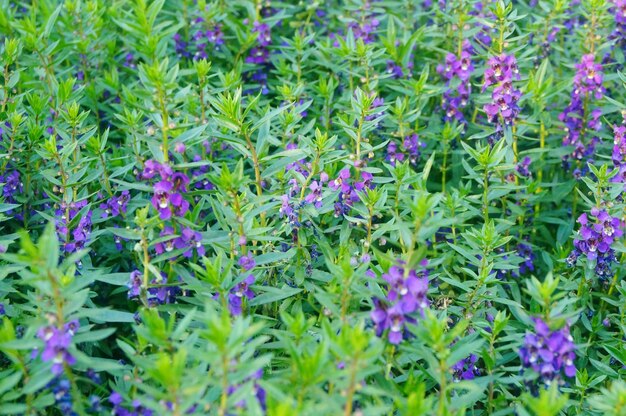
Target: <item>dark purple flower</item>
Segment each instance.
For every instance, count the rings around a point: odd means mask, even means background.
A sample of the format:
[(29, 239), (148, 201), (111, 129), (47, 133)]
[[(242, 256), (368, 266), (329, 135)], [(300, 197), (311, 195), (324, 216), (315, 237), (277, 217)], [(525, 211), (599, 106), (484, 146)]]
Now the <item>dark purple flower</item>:
[(481, 371), (476, 365), (478, 358), (475, 354), (470, 354), (467, 358), (461, 360), (452, 366), (453, 375), (454, 381), (467, 380), (472, 380), (476, 377), (481, 375)]
[(578, 236), (574, 241), (574, 248), (568, 258), (568, 264), (573, 265), (576, 263), (577, 259), (583, 256), (594, 265), (596, 274), (601, 280), (606, 281), (612, 276), (612, 265), (617, 262), (613, 245), (623, 234), (624, 225), (618, 217), (612, 217), (606, 211), (593, 207), (590, 213), (591, 220), (588, 215), (584, 213), (577, 220), (580, 225)]
[(130, 199), (130, 194), (128, 190), (124, 190), (120, 195), (114, 196), (109, 197), (106, 201), (101, 204), (99, 208), (103, 211), (101, 215), (103, 219), (104, 218), (112, 217), (116, 217), (121, 214), (125, 214), (127, 210), (127, 206)]
[(540, 318), (535, 318), (535, 332), (526, 334), (523, 345), (519, 352), (523, 367), (533, 369), (538, 375), (540, 380), (547, 384), (556, 381), (562, 384), (564, 376), (570, 378), (575, 376), (576, 372), (574, 361), (576, 357), (575, 352), (575, 347), (568, 325), (558, 330), (551, 330), (547, 324)]

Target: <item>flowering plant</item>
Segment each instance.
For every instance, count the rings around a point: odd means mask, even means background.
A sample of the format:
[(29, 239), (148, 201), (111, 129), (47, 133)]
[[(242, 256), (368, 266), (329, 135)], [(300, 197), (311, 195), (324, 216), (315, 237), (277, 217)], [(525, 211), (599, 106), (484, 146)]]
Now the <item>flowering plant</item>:
[(396, 415), (626, 415), (626, 279), (626, 2), (622, 0), (318, 0), (309, 2), (244, 0), (52, 0), (0, 2), (0, 415)]

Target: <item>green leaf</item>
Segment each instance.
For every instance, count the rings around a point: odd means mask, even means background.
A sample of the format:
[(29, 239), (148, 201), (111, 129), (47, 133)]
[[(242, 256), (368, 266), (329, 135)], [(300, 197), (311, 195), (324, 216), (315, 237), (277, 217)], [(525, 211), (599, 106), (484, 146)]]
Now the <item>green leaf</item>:
[(292, 288), (288, 286), (284, 286), (280, 288), (265, 286), (261, 288), (265, 293), (259, 295), (254, 298), (249, 302), (250, 306), (256, 306), (274, 302), (280, 300), (296, 295), (298, 293), (302, 292), (303, 289), (296, 288)]

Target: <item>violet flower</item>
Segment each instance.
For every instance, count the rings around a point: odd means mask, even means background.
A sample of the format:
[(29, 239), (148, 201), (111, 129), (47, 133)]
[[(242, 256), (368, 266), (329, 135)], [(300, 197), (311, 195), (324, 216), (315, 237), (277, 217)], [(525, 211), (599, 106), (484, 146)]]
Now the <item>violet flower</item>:
[(466, 359), (461, 360), (452, 366), (453, 376), (454, 381), (468, 380), (472, 380), (476, 377), (481, 376), (481, 370), (475, 365), (479, 358), (474, 354), (470, 354)]
[(67, 323), (61, 328), (50, 325), (39, 329), (37, 333), (38, 338), (44, 341), (45, 345), (41, 357), (44, 362), (52, 361), (53, 363), (51, 370), (53, 374), (58, 375), (62, 373), (64, 369), (64, 365), (72, 366), (76, 363), (75, 357), (70, 354), (68, 349), (71, 345), (72, 339), (79, 326), (78, 321), (72, 321)]
[(370, 315), (376, 329), (376, 335), (380, 337), (387, 330), (390, 344), (398, 344), (408, 335), (407, 324), (416, 323), (416, 316), (421, 316), (429, 304), (427, 297), (429, 279), (426, 267), (428, 262), (424, 260), (420, 263), (421, 269), (418, 271), (413, 269), (407, 270), (401, 261), (398, 265), (393, 266), (381, 276), (387, 284), (388, 290), (385, 300), (374, 298), (374, 309)]
[(484, 91), (489, 87), (495, 85), (492, 91), (492, 102), (483, 106), (483, 108), (487, 115), (489, 122), (494, 123), (501, 127), (500, 123), (503, 122), (505, 126), (513, 124), (520, 111), (518, 104), (521, 95), (521, 91), (515, 88), (512, 83), (516, 80), (520, 79), (519, 71), (515, 57), (510, 55), (502, 54), (503, 55), (491, 57), (488, 62), (489, 67), (485, 71), (482, 90)]
[(605, 211), (594, 207), (590, 212), (590, 217), (585, 213), (579, 216), (577, 221), (580, 225), (578, 236), (574, 241), (574, 247), (567, 260), (568, 264), (573, 266), (580, 257), (583, 257), (594, 266), (596, 274), (600, 280), (605, 282), (612, 277), (612, 267), (617, 261), (615, 254), (615, 249), (612, 247), (615, 241), (622, 237), (624, 225), (618, 217), (613, 217)]
[(562, 385), (565, 377), (571, 378), (575, 376), (576, 372), (574, 361), (576, 357), (575, 352), (575, 347), (568, 325), (558, 330), (551, 330), (547, 324), (540, 318), (535, 318), (535, 332), (526, 334), (523, 346), (520, 348), (519, 353), (523, 367), (531, 369), (538, 374), (540, 380), (547, 385), (553, 382), (557, 382)]
[(232, 315), (237, 316), (242, 314), (243, 299), (253, 299), (255, 295), (254, 291), (250, 287), (255, 281), (255, 275), (249, 274), (243, 281), (239, 283), (233, 288), (231, 290), (228, 296), (228, 301), (229, 309)]
[(470, 80), (474, 67), (471, 58), (474, 52), (473, 48), (468, 40), (464, 40), (460, 57), (450, 53), (446, 54), (445, 63), (437, 66), (437, 73), (445, 80), (447, 88), (443, 95), (441, 107), (444, 111), (444, 121), (456, 121), (464, 126), (467, 122), (463, 111), (468, 105), (471, 93), (471, 84)]

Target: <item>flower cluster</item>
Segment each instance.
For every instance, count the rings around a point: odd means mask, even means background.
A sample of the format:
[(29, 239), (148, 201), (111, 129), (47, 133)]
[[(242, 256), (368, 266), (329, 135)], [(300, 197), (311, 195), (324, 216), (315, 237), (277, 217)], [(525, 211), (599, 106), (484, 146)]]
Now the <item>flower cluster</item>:
[(577, 221), (580, 225), (578, 236), (574, 241), (574, 247), (567, 260), (570, 265), (574, 265), (579, 257), (584, 256), (587, 260), (595, 265), (595, 273), (601, 280), (605, 281), (612, 276), (612, 265), (616, 262), (615, 251), (613, 247), (614, 242), (623, 235), (623, 229), (624, 225), (619, 218), (613, 217), (603, 210), (593, 207), (590, 212), (591, 220), (586, 213), (581, 214)]
[[(90, 236), (92, 228), (92, 211), (88, 209), (84, 210), (88, 204), (87, 199), (82, 201), (69, 203), (62, 202), (55, 212), (56, 216), (56, 231), (64, 251), (69, 254), (84, 248)], [(75, 218), (81, 213), (79, 221), (75, 224)]]
[(73, 411), (73, 403), (74, 401), (71, 393), (71, 383), (65, 378), (60, 376), (55, 378), (49, 383), (48, 387), (52, 392), (54, 396), (55, 406), (63, 415), (73, 416), (77, 416), (77, 413)]
[(421, 149), (425, 147), (425, 143), (419, 140), (419, 136), (415, 133), (405, 137), (400, 146), (393, 140), (388, 143), (386, 150), (387, 154), (386, 159), (393, 167), (397, 163), (401, 163), (407, 160), (414, 166), (421, 157)]
[[(182, 255), (187, 258), (193, 257), (194, 252), (199, 256), (203, 256), (206, 251), (202, 243), (202, 234), (187, 227), (183, 227), (179, 237), (172, 226), (165, 226), (158, 236), (165, 238), (154, 245), (157, 254), (169, 253), (176, 249), (179, 250), (183, 250)], [(173, 252), (172, 257), (176, 256)]]
[[(377, 34), (376, 32), (381, 22), (375, 17), (367, 14), (358, 22), (353, 21), (348, 23), (347, 30), (352, 32), (355, 39), (361, 39), (364, 44), (370, 44), (376, 42)], [(333, 47), (340, 47), (339, 37), (343, 37), (342, 34), (331, 33), (329, 36), (332, 41), (333, 39)]]
[(604, 96), (602, 65), (594, 63), (595, 59), (594, 54), (588, 54), (583, 56), (580, 63), (576, 64), (576, 73), (574, 79), (574, 85), (568, 106), (559, 115), (559, 120), (564, 123), (565, 135), (563, 139), (563, 145), (573, 145), (574, 149), (570, 157), (576, 160), (581, 160), (586, 156), (593, 154), (596, 138), (586, 145), (584, 141), (585, 131), (598, 131), (601, 127), (600, 117), (603, 112), (598, 108), (590, 109), (594, 98), (598, 100)]
[[(173, 37), (174, 43), (174, 50), (179, 57), (190, 58), (196, 60), (203, 59), (207, 59), (224, 44), (224, 34), (222, 30), (222, 24), (212, 20), (208, 20), (203, 17), (198, 15), (204, 11), (198, 10), (190, 23), (191, 35), (191, 39), (187, 40), (180, 33), (176, 33)], [(209, 6), (205, 9), (208, 10)]]
[(255, 21), (253, 24), (252, 33), (256, 35), (256, 45), (250, 51), (246, 61), (248, 63), (260, 65), (269, 63), (269, 50), (268, 48), (272, 41), (271, 37), (270, 28), (268, 24)]
[[(174, 303), (178, 295), (184, 294), (179, 285), (179, 282), (169, 281), (166, 274), (161, 271), (161, 274), (151, 280), (146, 292), (147, 300), (149, 306), (153, 306), (165, 304)], [(127, 285), (128, 291), (128, 299), (132, 299), (140, 297), (143, 285), (143, 275), (139, 270), (135, 270), (129, 274), (129, 281)]]
[[(228, 395), (233, 395), (244, 383), (249, 382), (253, 382), (253, 393), (261, 408), (265, 413), (266, 407), (266, 391), (256, 382), (263, 377), (263, 371), (264, 370), (260, 369), (244, 379), (241, 384), (235, 385), (230, 385), (227, 391)], [(242, 409), (246, 408), (246, 400), (248, 399), (243, 399), (236, 404), (236, 407)]]
[[(287, 182), (290, 186), (286, 193), (280, 197), (281, 205), (279, 212), (280, 216), (286, 218), (293, 227), (297, 228), (301, 226), (299, 216), (300, 210), (307, 205), (311, 205), (319, 209), (322, 205), (322, 197), (323, 185), (329, 181), (328, 173), (324, 172), (320, 172), (319, 179), (311, 181), (309, 177), (313, 168), (311, 163), (306, 159), (302, 159), (288, 164), (285, 168), (286, 172), (293, 171), (298, 173), (305, 178), (306, 189), (303, 193), (301, 186), (296, 178), (292, 178)], [(286, 150), (292, 150), (298, 147), (294, 144), (288, 144)], [(301, 194), (305, 197), (300, 199)]]
[(181, 172), (173, 172), (170, 166), (149, 159), (145, 164), (142, 179), (151, 179), (159, 175), (161, 180), (154, 184), (154, 193), (151, 201), (153, 206), (159, 213), (161, 220), (168, 220), (174, 216), (183, 217), (189, 208), (189, 203), (184, 199), (183, 195), (187, 190), (187, 186), (190, 181), (187, 175)]
[(420, 264), (420, 270), (406, 268), (402, 262), (391, 267), (382, 277), (387, 284), (388, 290), (385, 300), (376, 298), (373, 300), (375, 308), (371, 313), (371, 318), (375, 325), (377, 336), (382, 336), (385, 331), (389, 330), (388, 337), (390, 343), (398, 344), (408, 335), (407, 324), (416, 322), (416, 315), (422, 314), (429, 304), (427, 296), (429, 281), (427, 269), (427, 260), (423, 260)]
[(609, 38), (615, 42), (615, 45), (620, 47), (624, 52), (626, 49), (626, 0), (612, 0), (613, 5), (612, 10), (614, 14), (615, 27)]
[(128, 190), (124, 190), (118, 195), (114, 195), (107, 198), (99, 207), (102, 212), (102, 218), (116, 217), (122, 214), (126, 214), (127, 208), (128, 203), (130, 199), (130, 194)]
[(392, 60), (388, 60), (386, 64), (387, 64), (387, 73), (391, 75), (392, 78), (398, 79), (403, 78), (406, 76), (410, 76), (412, 72), (414, 65), (410, 59), (405, 70), (402, 65)]
[[(15, 170), (11, 170), (0, 176), (0, 183), (1, 191), (0, 195), (4, 198), (4, 202), (11, 204), (17, 203), (16, 196), (23, 193), (23, 184), (21, 180), (19, 171)], [(6, 214), (11, 214), (14, 210), (8, 210)]]
[(453, 375), (454, 381), (468, 380), (472, 380), (476, 377), (481, 376), (481, 371), (476, 365), (478, 358), (475, 354), (470, 354), (467, 358), (461, 360), (452, 366)]
[(112, 406), (112, 416), (151, 416), (154, 414), (153, 411), (143, 406), (139, 400), (134, 400), (131, 404), (132, 410), (129, 410), (123, 407), (123, 398), (117, 391), (113, 391), (109, 397), (109, 401)]
[(374, 186), (373, 181), (373, 176), (371, 173), (361, 170), (358, 173), (360, 180), (351, 179), (351, 168), (344, 168), (339, 173), (336, 179), (329, 182), (329, 187), (334, 191), (339, 191), (338, 201), (335, 204), (335, 216), (338, 217), (348, 213), (353, 204), (359, 201), (358, 193), (368, 188), (373, 190)]
[(72, 343), (72, 339), (79, 327), (79, 322), (75, 320), (67, 323), (60, 327), (51, 325), (40, 328), (37, 333), (38, 338), (42, 340), (45, 344), (41, 357), (44, 362), (50, 361), (53, 363), (51, 370), (53, 374), (58, 375), (62, 373), (65, 365), (70, 366), (76, 364), (76, 359), (68, 350)]
[(250, 286), (255, 282), (255, 278), (253, 274), (249, 274), (245, 279), (236, 285), (230, 291), (228, 297), (228, 301), (229, 309), (232, 315), (236, 316), (242, 314), (242, 310), (244, 298), (249, 300), (254, 298), (255, 294)]
[(576, 373), (576, 369), (574, 362), (576, 357), (575, 350), (576, 349), (568, 325), (558, 330), (551, 330), (547, 323), (539, 318), (534, 318), (535, 333), (527, 333), (524, 339), (524, 343), (519, 352), (523, 367), (533, 369), (538, 375), (540, 380), (547, 385), (557, 381), (560, 384), (564, 382), (563, 377), (574, 377)]
[(446, 54), (445, 63), (437, 66), (437, 72), (444, 80), (446, 84), (446, 89), (442, 97), (442, 106), (445, 121), (456, 121), (464, 126), (467, 122), (463, 111), (468, 105), (471, 93), (471, 84), (470, 79), (474, 69), (472, 58), (474, 51), (470, 41), (464, 40), (461, 55), (457, 56), (451, 53)]
[(502, 54), (502, 55), (491, 57), (488, 62), (489, 67), (485, 70), (484, 81), (482, 89), (484, 91), (490, 86), (495, 85), (491, 95), (492, 101), (483, 107), (489, 121), (498, 125), (502, 122), (506, 125), (512, 125), (520, 112), (518, 104), (522, 92), (513, 86), (513, 81), (520, 79), (519, 71), (515, 57), (510, 55)]

